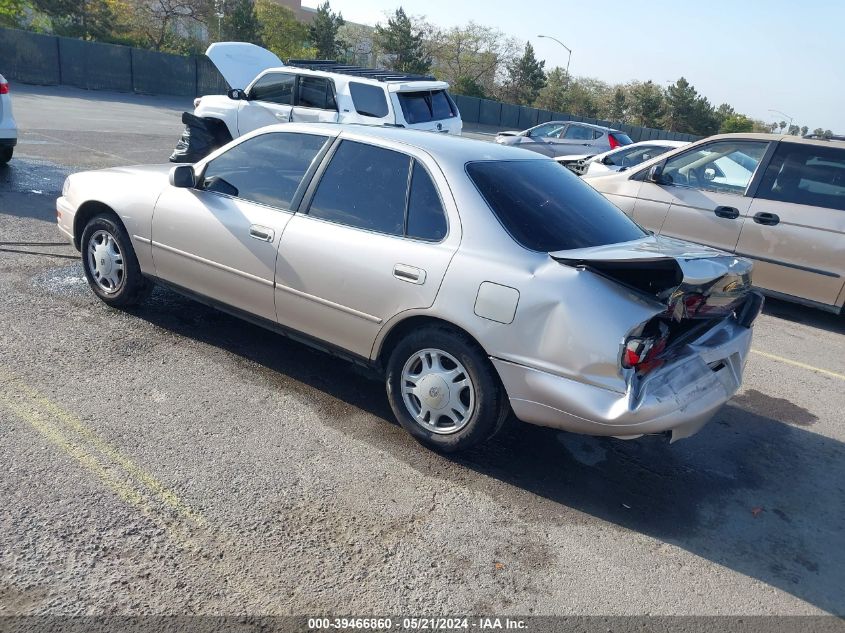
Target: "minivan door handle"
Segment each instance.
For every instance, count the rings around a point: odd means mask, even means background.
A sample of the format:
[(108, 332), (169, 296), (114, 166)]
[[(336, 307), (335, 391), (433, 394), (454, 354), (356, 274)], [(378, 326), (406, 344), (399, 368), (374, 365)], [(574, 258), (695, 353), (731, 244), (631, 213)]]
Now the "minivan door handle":
[(249, 234), (251, 238), (267, 242), (272, 242), (274, 238), (274, 232), (272, 229), (259, 225), (254, 225), (249, 226)]
[(780, 222), (780, 218), (777, 214), (765, 212), (757, 212), (753, 217), (753, 221), (758, 224), (772, 226), (776, 225)]
[(726, 206), (719, 206), (715, 208), (714, 212), (717, 217), (729, 219), (736, 219), (739, 217), (739, 213), (738, 209), (732, 207)]
[(395, 264), (393, 271), (393, 276), (400, 280), (420, 285), (424, 283), (426, 278), (426, 273), (424, 270), (411, 266), (403, 264)]

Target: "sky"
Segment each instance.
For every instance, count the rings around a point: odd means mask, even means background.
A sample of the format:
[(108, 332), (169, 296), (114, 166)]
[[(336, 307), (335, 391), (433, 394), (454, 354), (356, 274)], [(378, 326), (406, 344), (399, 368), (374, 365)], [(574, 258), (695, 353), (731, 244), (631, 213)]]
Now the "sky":
[[(373, 25), (401, 5), (408, 14), (425, 16), (428, 21), (444, 28), (473, 21), (496, 28), (523, 41), (531, 41), (538, 58), (546, 60), (546, 68), (566, 65), (568, 52), (552, 40), (536, 38), (539, 33), (556, 37), (572, 50), (570, 71), (573, 75), (594, 77), (609, 83), (651, 80), (665, 86), (683, 76), (716, 106), (725, 102), (748, 116), (770, 122), (790, 119), (771, 110), (778, 110), (794, 118), (794, 124), (845, 133), (845, 0), (544, 0), (331, 0), (331, 7), (349, 21)], [(316, 7), (320, 0), (303, 0), (302, 5)]]

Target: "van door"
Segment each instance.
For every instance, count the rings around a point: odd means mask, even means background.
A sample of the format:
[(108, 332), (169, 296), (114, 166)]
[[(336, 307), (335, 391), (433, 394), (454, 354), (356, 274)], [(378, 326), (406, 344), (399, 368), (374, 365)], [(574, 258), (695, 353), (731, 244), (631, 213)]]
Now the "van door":
[(735, 248), (752, 199), (746, 196), (746, 191), (769, 145), (766, 141), (730, 139), (707, 143), (668, 159), (663, 169), (664, 184), (658, 184), (671, 198), (670, 209), (659, 231), (659, 234), (682, 239), (732, 252)]
[(238, 113), (238, 132), (242, 135), (264, 126), (289, 122), (292, 117), (294, 90), (296, 82), (296, 73), (269, 71), (259, 77), (247, 91), (247, 100), (241, 101)]
[(781, 141), (768, 166), (744, 224), (736, 250), (740, 254), (755, 260), (753, 279), (755, 286), (830, 306), (835, 305), (845, 282), (845, 151), (835, 147)]

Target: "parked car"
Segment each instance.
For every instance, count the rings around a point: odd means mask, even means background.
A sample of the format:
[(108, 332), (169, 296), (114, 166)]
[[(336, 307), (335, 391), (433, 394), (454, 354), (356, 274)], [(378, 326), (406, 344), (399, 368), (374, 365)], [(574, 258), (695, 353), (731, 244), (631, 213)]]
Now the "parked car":
[(495, 139), (498, 144), (512, 145), (531, 150), (553, 158), (561, 157), (560, 163), (566, 165), (591, 156), (631, 144), (631, 140), (624, 132), (606, 127), (583, 123), (560, 121), (550, 121), (520, 132), (507, 131), (499, 133)]
[(397, 127), (455, 134), (461, 134), (462, 122), (459, 110), (448, 91), (449, 84), (428, 76), (346, 65), (324, 60), (291, 60), (285, 65), (274, 53), (253, 44), (238, 42), (213, 43), (205, 52), (232, 88), (227, 95), (208, 95), (195, 100), (194, 116), (205, 122), (205, 128), (193, 133), (204, 138), (197, 152), (191, 149), (190, 135), (199, 123), (187, 116), (188, 133), (170, 159), (174, 162), (193, 162), (232, 139), (261, 127), (282, 122), (334, 122)]
[(17, 143), (17, 126), (12, 111), (12, 106), (8, 81), (0, 74), (0, 166), (7, 163), (13, 158), (14, 148)]
[(750, 261), (648, 234), (595, 191), (552, 160), (514, 148), (450, 136), (378, 127), (294, 123), (264, 128), (239, 138), (195, 165), (127, 167), (71, 174), (57, 203), (59, 229), (81, 250), (84, 273), (94, 293), (109, 306), (123, 307), (142, 300), (158, 282), (221, 309), (382, 372), (390, 405), (401, 425), (422, 442), (441, 450), (460, 450), (494, 435), (512, 411), (523, 421), (582, 433), (628, 437), (671, 431), (673, 440), (694, 434), (738, 388), (762, 296), (750, 290)]
[(568, 166), (573, 172), (586, 178), (625, 170), (670, 151), (689, 144), (687, 141), (659, 140), (651, 140), (630, 144), (586, 159), (582, 159)]
[(670, 236), (725, 250), (755, 260), (754, 284), (771, 295), (829, 311), (842, 312), (845, 301), (845, 142), (765, 134), (731, 134), (711, 137), (642, 164), (639, 168), (589, 179), (589, 183), (640, 224), (662, 236)]

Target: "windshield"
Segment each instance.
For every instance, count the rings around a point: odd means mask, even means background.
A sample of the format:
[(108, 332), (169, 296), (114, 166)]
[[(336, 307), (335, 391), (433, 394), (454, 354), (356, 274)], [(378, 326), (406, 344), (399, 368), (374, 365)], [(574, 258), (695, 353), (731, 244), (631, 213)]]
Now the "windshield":
[(415, 124), (457, 117), (457, 108), (445, 89), (429, 91), (401, 92), (397, 93), (404, 117), (407, 123)]
[(530, 250), (546, 252), (592, 247), (644, 238), (648, 234), (594, 189), (558, 163), (548, 160), (519, 160), (515, 161), (488, 161), (468, 163), (465, 170), (496, 216), (515, 241)]

